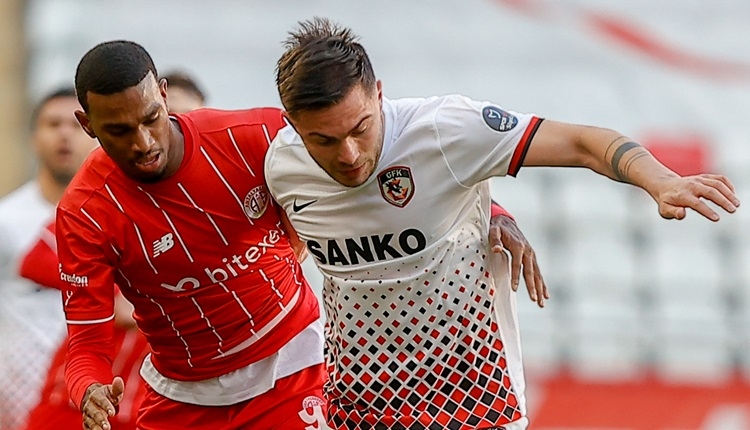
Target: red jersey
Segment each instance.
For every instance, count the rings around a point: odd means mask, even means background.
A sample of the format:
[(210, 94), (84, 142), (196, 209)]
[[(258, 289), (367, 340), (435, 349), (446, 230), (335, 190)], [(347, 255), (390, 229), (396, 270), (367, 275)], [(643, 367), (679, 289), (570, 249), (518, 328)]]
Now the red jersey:
[[(69, 327), (97, 324), (113, 317), (113, 284), (119, 284), (125, 297), (135, 306), (134, 317), (152, 349), (151, 363), (163, 376), (180, 381), (197, 381), (220, 376), (272, 355), (319, 317), (318, 301), (304, 279), (276, 205), (270, 197), (264, 180), (264, 157), (272, 138), (285, 123), (278, 109), (267, 108), (237, 111), (200, 110), (176, 116), (184, 136), (184, 160), (175, 175), (156, 183), (139, 183), (125, 176), (101, 149), (95, 150), (69, 186), (57, 209), (57, 237), (61, 279), (65, 281), (64, 306)], [(86, 384), (68, 380), (74, 392), (82, 396)], [(74, 355), (76, 337), (71, 336), (70, 354)]]

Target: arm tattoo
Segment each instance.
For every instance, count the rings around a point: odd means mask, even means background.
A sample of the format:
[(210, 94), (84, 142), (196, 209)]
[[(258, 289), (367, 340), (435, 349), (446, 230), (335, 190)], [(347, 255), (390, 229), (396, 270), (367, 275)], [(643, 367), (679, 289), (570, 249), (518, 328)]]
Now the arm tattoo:
[[(627, 160), (624, 167), (620, 168), (620, 163), (625, 154), (632, 149), (637, 148), (643, 148), (638, 143), (631, 141), (627, 141), (617, 147), (614, 151), (611, 162), (611, 166), (616, 177), (619, 181), (629, 183), (629, 170), (635, 160), (649, 154), (644, 151), (639, 151), (634, 156)], [(607, 149), (605, 156), (616, 141), (621, 138), (618, 138), (613, 141)]]
[(613, 139), (613, 140), (608, 146), (605, 152), (605, 161), (608, 157), (609, 159), (609, 153), (610, 151), (613, 147), (616, 142), (622, 139), (626, 139), (626, 137), (624, 136), (618, 136), (617, 138)]

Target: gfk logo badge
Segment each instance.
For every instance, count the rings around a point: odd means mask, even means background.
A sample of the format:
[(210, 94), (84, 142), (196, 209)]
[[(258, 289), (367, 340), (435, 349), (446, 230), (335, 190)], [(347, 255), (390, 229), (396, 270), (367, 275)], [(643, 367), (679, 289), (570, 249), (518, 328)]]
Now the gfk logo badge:
[(414, 195), (414, 181), (409, 167), (403, 166), (395, 166), (379, 173), (378, 178), (380, 185), (381, 194), (386, 201), (391, 204), (400, 208), (406, 206)]
[(172, 233), (167, 233), (159, 239), (153, 242), (153, 257), (157, 257), (162, 254), (166, 252), (174, 246), (174, 237)]

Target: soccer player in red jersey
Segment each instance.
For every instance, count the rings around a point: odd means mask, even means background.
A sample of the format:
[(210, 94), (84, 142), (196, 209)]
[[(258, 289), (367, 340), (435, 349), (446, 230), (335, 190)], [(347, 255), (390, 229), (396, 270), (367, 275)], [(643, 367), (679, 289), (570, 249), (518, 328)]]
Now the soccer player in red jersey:
[[(140, 366), (149, 349), (146, 340), (138, 330), (132, 315), (132, 305), (118, 292), (115, 297), (115, 312), (113, 330), (115, 350), (113, 365), (113, 374), (122, 375), (125, 388), (122, 401), (118, 403), (118, 414), (109, 420), (113, 430), (128, 430), (136, 428), (136, 416), (145, 392), (145, 385), (139, 374)], [(25, 430), (75, 430), (81, 428), (81, 413), (70, 400), (65, 380), (65, 361), (68, 343), (66, 338), (53, 357), (41, 393), (39, 402), (32, 408), (25, 426)], [(60, 290), (61, 283), (58, 268), (57, 248), (55, 238), (55, 225), (54, 221), (43, 230), (37, 242), (22, 259), (19, 270), (20, 275), (38, 284)], [(174, 72), (162, 76), (168, 83), (168, 110), (172, 113), (185, 113), (204, 106), (205, 96), (191, 76), (185, 73)], [(75, 100), (75, 91), (71, 88), (70, 96)]]
[(99, 140), (102, 148), (94, 151), (66, 191), (57, 210), (57, 238), (64, 305), (70, 336), (66, 377), (73, 402), (82, 409), (85, 429), (110, 429), (108, 418), (114, 415), (124, 389), (122, 379), (112, 375), (112, 332), (115, 283), (121, 286), (123, 295), (134, 305), (134, 317), (151, 348), (140, 372), (148, 387), (137, 421), (140, 429), (215, 429), (226, 428), (289, 429), (324, 429), (322, 386), (324, 378), (322, 332), (317, 298), (304, 279), (294, 249), (296, 238), (266, 189), (263, 168), (264, 155), (273, 136), (285, 124), (278, 109), (270, 108), (230, 111), (204, 109), (181, 115), (168, 115), (165, 80), (156, 81), (157, 71), (149, 54), (138, 44), (117, 40), (95, 46), (81, 58), (76, 74), (76, 91), (83, 110), (75, 113), (85, 132)]

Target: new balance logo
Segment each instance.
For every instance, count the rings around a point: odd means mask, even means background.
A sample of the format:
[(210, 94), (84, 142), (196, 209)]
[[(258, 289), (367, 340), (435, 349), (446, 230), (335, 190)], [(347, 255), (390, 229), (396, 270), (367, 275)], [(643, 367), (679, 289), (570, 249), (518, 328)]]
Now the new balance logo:
[(309, 206), (317, 202), (317, 199), (297, 205), (297, 201), (296, 197), (293, 203), (293, 210), (295, 213), (300, 211)]
[(172, 233), (167, 233), (158, 240), (153, 242), (153, 257), (157, 257), (162, 254), (166, 252), (174, 246), (174, 237)]

